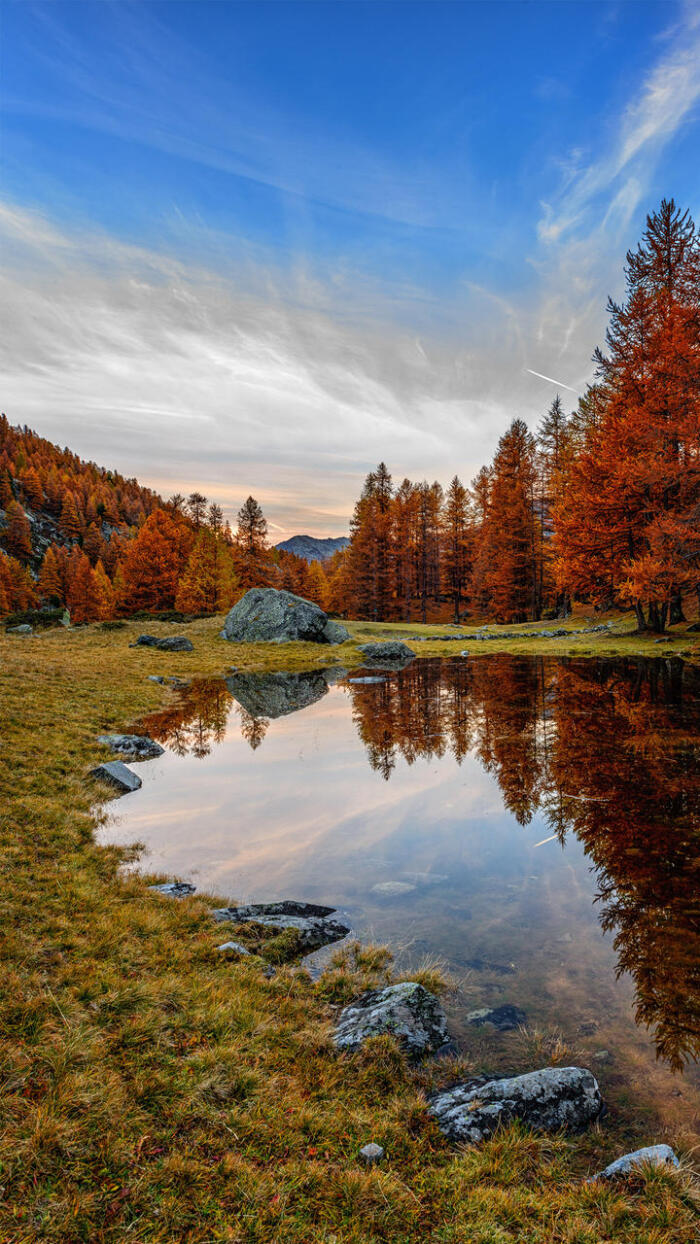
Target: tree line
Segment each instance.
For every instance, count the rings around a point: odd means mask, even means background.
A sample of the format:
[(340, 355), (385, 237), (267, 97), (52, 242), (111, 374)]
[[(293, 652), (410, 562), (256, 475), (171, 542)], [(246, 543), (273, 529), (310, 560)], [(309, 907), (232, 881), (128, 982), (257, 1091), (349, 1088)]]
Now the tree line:
[(445, 492), (439, 483), (403, 481), (396, 487), (384, 462), (368, 475), (351, 523), (351, 544), (331, 568), (329, 601), (341, 613), (382, 621), (443, 616), (447, 600), (456, 623), (466, 612), (514, 623), (567, 614), (573, 598), (601, 607), (623, 606), (635, 609), (639, 630), (663, 631), (668, 623), (683, 621), (683, 595), (692, 594), (700, 606), (700, 240), (691, 216), (666, 199), (650, 217), (638, 248), (626, 254), (624, 302), (609, 301), (606, 348), (595, 350), (596, 378), (569, 413), (557, 394), (534, 436), (522, 419), (516, 417), (499, 441), (492, 464), (483, 468), (467, 488), (456, 475)]

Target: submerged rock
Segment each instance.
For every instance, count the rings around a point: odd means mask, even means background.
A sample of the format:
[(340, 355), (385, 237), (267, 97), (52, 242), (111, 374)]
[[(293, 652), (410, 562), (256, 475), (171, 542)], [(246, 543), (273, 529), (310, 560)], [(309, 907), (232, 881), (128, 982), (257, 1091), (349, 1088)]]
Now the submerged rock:
[(371, 892), (383, 896), (391, 897), (409, 893), (416, 889), (415, 884), (398, 880), (378, 883), (371, 887)]
[(526, 1013), (515, 1005), (505, 1004), (494, 1008), (485, 1008), (471, 1012), (465, 1017), (468, 1023), (476, 1026), (491, 1025), (500, 1031), (510, 1031), (525, 1023), (527, 1018)]
[(438, 1051), (448, 1040), (446, 1018), (438, 999), (417, 982), (404, 982), (369, 992), (343, 1009), (339, 1017), (334, 1034), (334, 1042), (340, 1050), (356, 1050), (370, 1037), (385, 1034), (395, 1035), (411, 1057), (418, 1058)]
[(667, 1165), (679, 1167), (679, 1161), (672, 1148), (666, 1144), (658, 1144), (639, 1149), (623, 1155), (611, 1163), (602, 1171), (593, 1176), (592, 1179), (612, 1179), (624, 1176), (646, 1165)]
[(132, 734), (106, 734), (98, 737), (97, 742), (109, 747), (120, 755), (132, 761), (142, 761), (163, 755), (165, 749), (159, 744), (149, 737)]
[(221, 634), (227, 640), (240, 643), (305, 641), (326, 644), (340, 644), (349, 638), (349, 633), (342, 625), (329, 619), (325, 612), (316, 604), (287, 591), (270, 588), (252, 588), (233, 607), (227, 616)]
[(193, 884), (181, 881), (161, 883), (148, 886), (151, 891), (158, 893), (166, 897), (179, 898), (185, 897), (195, 892), (196, 888)]
[(327, 918), (335, 912), (334, 908), (288, 900), (277, 902), (254, 904), (212, 910), (212, 915), (217, 922), (231, 922), (237, 924), (255, 922), (278, 932), (293, 930), (298, 934), (298, 947), (300, 952), (307, 953), (340, 940), (349, 934), (350, 929), (338, 921)]
[(380, 684), (386, 681), (384, 677), (377, 675), (373, 676), (369, 676), (351, 677), (347, 680), (350, 685), (361, 685)]
[(391, 669), (399, 669), (403, 668), (415, 659), (415, 654), (407, 645), (400, 641), (387, 641), (359, 645), (359, 650), (363, 655), (365, 665)]
[(328, 693), (328, 682), (321, 671), (294, 673), (237, 673), (226, 677), (226, 686), (237, 701), (252, 717), (274, 719), (303, 709), (318, 701)]
[(492, 1080), (485, 1083), (468, 1081), (434, 1097), (428, 1110), (441, 1130), (450, 1140), (476, 1143), (491, 1137), (498, 1127), (517, 1119), (538, 1131), (556, 1131), (562, 1128), (581, 1129), (598, 1117), (603, 1105), (597, 1082), (590, 1071), (576, 1067), (542, 1069), (519, 1076)]
[(89, 771), (91, 776), (111, 786), (121, 795), (138, 790), (142, 784), (141, 778), (130, 770), (122, 761), (110, 761), (96, 767)]
[(163, 651), (174, 652), (188, 652), (193, 651), (193, 646), (190, 640), (184, 636), (157, 637), (142, 633), (130, 647), (144, 646), (156, 648)]

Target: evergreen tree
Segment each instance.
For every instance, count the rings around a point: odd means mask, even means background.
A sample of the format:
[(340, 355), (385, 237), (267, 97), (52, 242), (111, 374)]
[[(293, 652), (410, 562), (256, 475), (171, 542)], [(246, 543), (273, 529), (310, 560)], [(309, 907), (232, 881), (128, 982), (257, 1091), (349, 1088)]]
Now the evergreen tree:
[(267, 540), (267, 524), (260, 506), (253, 497), (249, 496), (238, 513), (238, 523), (235, 541), (235, 571), (240, 586), (245, 592), (253, 587), (269, 587), (273, 574), (272, 560)]

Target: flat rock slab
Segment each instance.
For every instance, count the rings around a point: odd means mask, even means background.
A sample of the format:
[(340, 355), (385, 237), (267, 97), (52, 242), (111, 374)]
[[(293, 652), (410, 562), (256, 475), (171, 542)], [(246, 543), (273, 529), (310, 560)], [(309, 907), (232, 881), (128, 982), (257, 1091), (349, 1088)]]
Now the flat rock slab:
[(388, 1034), (395, 1036), (410, 1056), (416, 1058), (435, 1053), (448, 1042), (446, 1017), (438, 999), (417, 982), (403, 982), (383, 989), (368, 992), (341, 1011), (334, 1034), (334, 1042), (339, 1049), (349, 1051), (359, 1049), (366, 1040), (377, 1035)]
[(475, 1026), (490, 1025), (503, 1032), (512, 1030), (526, 1023), (527, 1017), (525, 1012), (516, 1006), (509, 1004), (505, 1004), (494, 1008), (485, 1008), (468, 1013), (466, 1019), (468, 1023)]
[(432, 1100), (429, 1110), (441, 1131), (452, 1141), (478, 1143), (493, 1135), (499, 1127), (518, 1119), (537, 1131), (557, 1131), (563, 1128), (580, 1130), (599, 1116), (603, 1104), (598, 1084), (590, 1071), (576, 1067), (542, 1069), (519, 1076), (492, 1080), (485, 1083), (466, 1082), (438, 1095)]
[(350, 639), (349, 633), (342, 625), (328, 618), (327, 614), (316, 604), (287, 591), (270, 588), (252, 588), (233, 607), (227, 615), (221, 635), (227, 640), (240, 643), (305, 641), (323, 644), (338, 644)]
[(415, 654), (407, 645), (400, 641), (387, 641), (359, 645), (359, 650), (363, 655), (364, 661), (367, 666), (373, 666), (391, 669), (401, 669), (407, 665), (415, 659)]
[(281, 933), (291, 929), (297, 932), (300, 953), (307, 953), (341, 940), (349, 934), (350, 929), (338, 921), (327, 918), (335, 912), (334, 908), (288, 900), (278, 902), (246, 905), (212, 910), (212, 915), (217, 922), (248, 923), (254, 922)]
[(163, 755), (165, 749), (159, 744), (149, 737), (132, 734), (106, 734), (98, 737), (97, 741), (126, 759), (133, 761), (143, 761)]
[(166, 897), (179, 898), (185, 897), (195, 892), (197, 888), (190, 883), (180, 881), (155, 884), (148, 887), (151, 891), (161, 894)]
[(188, 652), (193, 651), (193, 645), (187, 637), (183, 636), (157, 637), (145, 634), (141, 634), (137, 639), (130, 647), (134, 647), (141, 646), (155, 648), (163, 651), (172, 652)]
[(27, 624), (20, 624), (16, 626), (7, 627), (5, 633), (9, 635), (13, 635), (26, 636), (33, 635), (33, 629), (31, 625)]
[(658, 1144), (639, 1149), (621, 1156), (592, 1178), (597, 1179), (611, 1179), (622, 1177), (639, 1169), (646, 1165), (662, 1166), (667, 1165), (679, 1167), (679, 1161), (672, 1148), (666, 1144)]
[(138, 790), (142, 785), (141, 778), (130, 770), (122, 761), (110, 761), (98, 766), (89, 771), (91, 776), (111, 786), (120, 795)]
[(416, 884), (397, 880), (378, 883), (371, 887), (371, 892), (385, 897), (394, 897), (406, 894), (415, 891)]

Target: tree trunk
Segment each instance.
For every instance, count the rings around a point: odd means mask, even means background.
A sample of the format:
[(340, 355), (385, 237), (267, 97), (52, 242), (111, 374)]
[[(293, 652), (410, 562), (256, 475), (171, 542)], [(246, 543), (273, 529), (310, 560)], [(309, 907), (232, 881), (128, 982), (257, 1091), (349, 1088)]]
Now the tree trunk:
[(637, 601), (634, 606), (637, 623), (637, 633), (641, 634), (647, 631), (648, 627), (645, 619), (643, 606), (641, 602)]
[(669, 621), (669, 625), (674, 625), (681, 622), (686, 621), (682, 607), (682, 598), (680, 592), (673, 594), (670, 599)]

